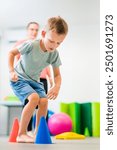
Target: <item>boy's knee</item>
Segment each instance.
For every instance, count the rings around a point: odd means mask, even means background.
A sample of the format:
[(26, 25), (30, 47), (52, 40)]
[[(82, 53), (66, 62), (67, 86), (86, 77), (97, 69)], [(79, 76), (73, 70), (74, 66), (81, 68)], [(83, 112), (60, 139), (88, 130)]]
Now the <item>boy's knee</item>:
[(36, 93), (32, 93), (28, 98), (30, 103), (31, 103), (36, 106), (39, 104), (39, 100), (40, 98), (38, 94)]
[(40, 101), (40, 105), (43, 106), (47, 106), (48, 104), (48, 99), (46, 98), (41, 98)]

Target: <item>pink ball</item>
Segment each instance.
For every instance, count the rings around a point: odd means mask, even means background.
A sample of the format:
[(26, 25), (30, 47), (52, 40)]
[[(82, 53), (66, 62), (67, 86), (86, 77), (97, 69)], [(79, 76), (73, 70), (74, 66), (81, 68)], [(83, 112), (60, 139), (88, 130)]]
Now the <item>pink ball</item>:
[(50, 132), (52, 135), (56, 135), (64, 132), (70, 132), (72, 128), (72, 121), (70, 117), (68, 117), (70, 116), (64, 113), (57, 113), (55, 114), (54, 114), (49, 118), (48, 123), (48, 127), (50, 131)]

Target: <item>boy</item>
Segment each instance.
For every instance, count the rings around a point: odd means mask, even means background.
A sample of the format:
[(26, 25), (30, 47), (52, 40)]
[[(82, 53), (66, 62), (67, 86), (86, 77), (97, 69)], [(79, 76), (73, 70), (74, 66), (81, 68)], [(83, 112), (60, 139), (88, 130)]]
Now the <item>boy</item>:
[[(16, 43), (14, 47), (16, 47), (22, 44), (28, 40), (35, 40), (37, 38), (39, 29), (39, 24), (36, 22), (29, 22), (27, 26), (27, 37), (24, 39), (17, 42)], [(44, 68), (42, 72), (41, 73), (40, 78), (40, 82), (43, 82), (45, 91), (47, 95), (48, 87), (47, 77), (49, 82), (50, 82), (51, 88), (53, 85), (52, 76), (49, 65), (48, 67)], [(28, 133), (28, 135), (33, 136), (32, 132), (32, 128), (33, 118), (32, 116), (31, 118), (28, 125), (27, 129)], [(15, 63), (17, 63), (17, 62), (20, 58), (20, 54), (19, 54), (15, 56)], [(25, 107), (25, 106), (28, 102), (27, 98), (24, 103), (23, 107)]]
[[(36, 125), (34, 133), (36, 135), (39, 123), (40, 117), (42, 116), (46, 116), (47, 113), (48, 99), (55, 99), (58, 95), (61, 83), (61, 76), (60, 72), (59, 67), (61, 64), (61, 60), (60, 60), (58, 51), (56, 49), (63, 41), (66, 36), (68, 31), (68, 27), (66, 22), (60, 17), (53, 17), (49, 19), (48, 20), (44, 30), (42, 30), (41, 34), (42, 38), (39, 40), (25, 42), (23, 45), (13, 49), (9, 52), (8, 64), (9, 68), (11, 83), (12, 88), (14, 92), (24, 104), (24, 102), (25, 98), (29, 100), (28, 104), (23, 109), (21, 117), (19, 130), (17, 138), (17, 142), (25, 142), (27, 143), (34, 142), (34, 138), (30, 137), (26, 133), (27, 126), (32, 115), (37, 105), (39, 109), (37, 110), (36, 117)], [(55, 84), (53, 88), (49, 91), (47, 95), (45, 93), (43, 85), (39, 80), (38, 77), (42, 70), (50, 64), (52, 65), (54, 74), (54, 80)], [(19, 52), (22, 55), (15, 68), (13, 66), (14, 60), (15, 54), (16, 56)]]

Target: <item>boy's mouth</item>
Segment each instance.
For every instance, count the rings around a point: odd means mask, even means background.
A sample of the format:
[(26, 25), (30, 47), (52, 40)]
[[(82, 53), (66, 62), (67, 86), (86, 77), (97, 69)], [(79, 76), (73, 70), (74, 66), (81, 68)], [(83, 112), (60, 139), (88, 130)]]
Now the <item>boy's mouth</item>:
[(50, 48), (51, 52), (53, 49), (54, 48)]

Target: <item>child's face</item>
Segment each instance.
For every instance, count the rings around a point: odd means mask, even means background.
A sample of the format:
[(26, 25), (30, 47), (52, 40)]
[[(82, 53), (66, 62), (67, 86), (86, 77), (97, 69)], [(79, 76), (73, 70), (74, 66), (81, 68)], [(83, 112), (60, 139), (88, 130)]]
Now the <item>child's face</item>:
[(46, 50), (50, 52), (51, 52), (57, 48), (63, 41), (66, 35), (64, 34), (60, 34), (62, 35), (57, 34), (55, 30), (51, 30), (47, 32), (43, 31), (42, 35), (43, 39), (43, 45), (45, 49)]

